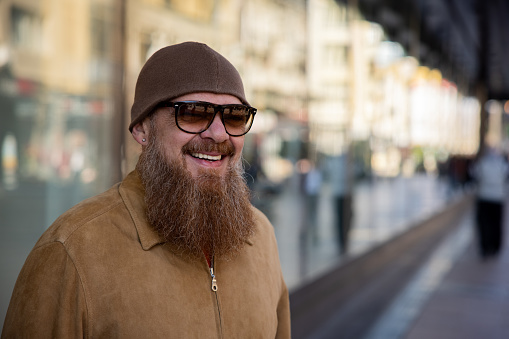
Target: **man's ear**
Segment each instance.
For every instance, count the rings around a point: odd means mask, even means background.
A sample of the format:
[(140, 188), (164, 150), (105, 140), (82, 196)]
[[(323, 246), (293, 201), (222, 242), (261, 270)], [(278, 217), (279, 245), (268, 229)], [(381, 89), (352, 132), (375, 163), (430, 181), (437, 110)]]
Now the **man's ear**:
[(133, 137), (138, 143), (142, 145), (142, 146), (147, 144), (148, 136), (148, 128), (147, 124), (143, 123), (147, 120), (145, 119), (141, 122), (140, 122), (133, 127), (132, 133)]

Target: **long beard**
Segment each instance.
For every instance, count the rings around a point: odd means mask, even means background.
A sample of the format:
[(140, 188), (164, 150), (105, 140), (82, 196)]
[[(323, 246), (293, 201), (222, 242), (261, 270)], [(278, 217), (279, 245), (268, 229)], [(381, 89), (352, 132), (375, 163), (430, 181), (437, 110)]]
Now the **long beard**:
[[(249, 190), (242, 175), (243, 171), (240, 163), (229, 165), (227, 173), (222, 177), (214, 171), (204, 171), (195, 179), (186, 168), (184, 161), (167, 161), (163, 155), (160, 147), (154, 138), (150, 138), (149, 143), (140, 156), (137, 168), (145, 189), (145, 200), (147, 207), (147, 216), (150, 223), (166, 241), (177, 246), (177, 249), (202, 259), (204, 254), (213, 255), (217, 258), (230, 259), (241, 250), (247, 239), (254, 233), (254, 224), (251, 207)], [(183, 150), (187, 149), (199, 150), (199, 145), (186, 145)], [(201, 149), (210, 149), (216, 147), (209, 145)]]

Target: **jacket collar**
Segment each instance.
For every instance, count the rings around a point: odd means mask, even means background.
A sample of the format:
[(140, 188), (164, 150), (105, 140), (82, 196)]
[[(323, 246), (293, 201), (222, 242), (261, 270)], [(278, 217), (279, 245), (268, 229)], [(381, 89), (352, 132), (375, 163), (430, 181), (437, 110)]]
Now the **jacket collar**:
[(156, 245), (159, 244), (165, 243), (165, 241), (153, 228), (147, 219), (146, 204), (144, 200), (145, 192), (141, 180), (137, 171), (135, 170), (128, 174), (126, 178), (121, 183), (119, 187), (119, 193), (125, 205), (128, 210), (135, 225), (141, 245), (144, 250), (149, 250)]

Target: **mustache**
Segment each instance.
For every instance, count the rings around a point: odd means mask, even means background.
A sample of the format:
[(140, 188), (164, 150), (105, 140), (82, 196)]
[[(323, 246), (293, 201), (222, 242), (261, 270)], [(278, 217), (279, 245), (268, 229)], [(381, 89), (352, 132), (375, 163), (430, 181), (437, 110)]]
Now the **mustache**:
[(219, 153), (223, 155), (229, 156), (233, 156), (235, 153), (235, 149), (231, 142), (232, 141), (227, 140), (221, 143), (217, 143), (211, 140), (205, 140), (199, 141), (194, 139), (185, 144), (182, 148), (182, 154), (204, 152)]

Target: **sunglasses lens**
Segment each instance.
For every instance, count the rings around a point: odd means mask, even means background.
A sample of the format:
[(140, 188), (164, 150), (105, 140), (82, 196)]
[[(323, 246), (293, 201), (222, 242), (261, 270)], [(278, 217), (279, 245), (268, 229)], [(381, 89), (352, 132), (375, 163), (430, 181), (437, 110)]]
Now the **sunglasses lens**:
[(206, 129), (214, 115), (214, 108), (213, 106), (201, 103), (184, 103), (179, 107), (177, 115), (177, 120), (179, 127), (188, 132), (195, 133), (201, 132)]
[(240, 105), (229, 105), (224, 107), (223, 114), (223, 118), (226, 130), (231, 135), (242, 135), (246, 133), (250, 128), (253, 120), (253, 114), (251, 114), (251, 108), (246, 106)]
[(256, 109), (243, 105), (226, 105), (220, 106), (202, 102), (182, 102), (177, 104), (177, 111), (176, 120), (179, 128), (184, 131), (190, 133), (200, 133), (206, 130), (210, 125), (215, 115), (216, 109), (222, 108), (222, 119), (227, 133), (232, 136), (241, 136), (248, 132), (252, 125)]

